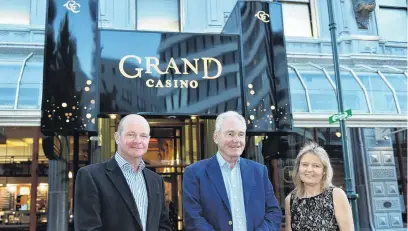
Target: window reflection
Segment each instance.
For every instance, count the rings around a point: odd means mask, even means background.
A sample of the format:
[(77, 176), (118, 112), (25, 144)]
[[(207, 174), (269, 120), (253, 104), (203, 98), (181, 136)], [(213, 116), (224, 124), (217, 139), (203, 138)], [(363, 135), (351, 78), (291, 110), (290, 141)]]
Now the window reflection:
[(312, 37), (312, 30), (311, 15), (309, 5), (309, 3), (305, 3), (283, 2), (282, 5), (283, 14), (284, 30), (285, 36)]
[(179, 0), (138, 0), (136, 8), (137, 8), (136, 16), (137, 18), (137, 30), (165, 31), (179, 31)]
[(0, 13), (0, 25), (29, 25), (30, 21), (30, 0), (2, 0), (1, 2)]

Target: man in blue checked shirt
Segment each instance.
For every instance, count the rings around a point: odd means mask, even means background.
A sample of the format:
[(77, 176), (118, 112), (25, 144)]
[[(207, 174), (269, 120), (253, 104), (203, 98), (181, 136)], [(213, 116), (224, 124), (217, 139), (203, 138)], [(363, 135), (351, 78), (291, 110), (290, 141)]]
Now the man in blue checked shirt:
[(75, 231), (171, 231), (170, 222), (165, 200), (164, 187), (163, 179), (157, 174), (146, 168), (142, 158), (148, 149), (150, 137), (150, 128), (146, 119), (139, 115), (129, 115), (121, 119), (118, 130), (115, 134), (115, 138), (118, 149), (114, 156), (109, 160), (105, 162), (86, 166), (79, 170), (76, 178), (74, 222)]

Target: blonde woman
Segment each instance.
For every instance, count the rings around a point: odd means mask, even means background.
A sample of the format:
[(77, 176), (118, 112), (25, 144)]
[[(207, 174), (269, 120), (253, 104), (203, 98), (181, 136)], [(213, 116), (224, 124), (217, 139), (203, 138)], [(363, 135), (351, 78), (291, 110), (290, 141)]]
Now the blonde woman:
[(286, 231), (354, 231), (352, 212), (345, 193), (343, 190), (332, 185), (333, 172), (327, 152), (316, 143), (312, 142), (305, 145), (300, 151), (295, 161), (293, 176), (293, 180), (296, 188), (286, 197), (285, 201)]

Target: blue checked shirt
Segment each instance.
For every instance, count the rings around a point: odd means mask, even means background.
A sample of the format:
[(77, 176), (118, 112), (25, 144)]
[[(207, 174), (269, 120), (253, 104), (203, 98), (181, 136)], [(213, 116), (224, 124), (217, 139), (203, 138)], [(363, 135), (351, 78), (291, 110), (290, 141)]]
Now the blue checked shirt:
[(240, 159), (238, 159), (236, 165), (231, 169), (229, 163), (225, 161), (221, 155), (217, 152), (216, 156), (221, 169), (222, 174), (228, 197), (230, 204), (232, 216), (233, 227), (233, 231), (247, 231), (246, 222), (246, 216), (244, 198), (242, 181), (240, 167)]
[(148, 198), (146, 185), (144, 177), (142, 171), (145, 167), (145, 163), (141, 160), (137, 173), (134, 169), (120, 154), (116, 153), (115, 158), (125, 178), (133, 196), (136, 203), (144, 231), (146, 231), (147, 212), (148, 208)]

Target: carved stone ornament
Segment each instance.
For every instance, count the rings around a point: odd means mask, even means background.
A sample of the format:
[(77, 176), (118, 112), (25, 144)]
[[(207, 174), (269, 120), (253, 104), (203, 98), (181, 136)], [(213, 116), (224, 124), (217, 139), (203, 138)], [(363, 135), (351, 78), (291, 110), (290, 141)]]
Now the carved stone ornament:
[(366, 29), (368, 28), (369, 20), (370, 13), (374, 11), (376, 6), (376, 1), (374, 0), (352, 0), (353, 7), (356, 19), (357, 24), (360, 30), (361, 29)]

